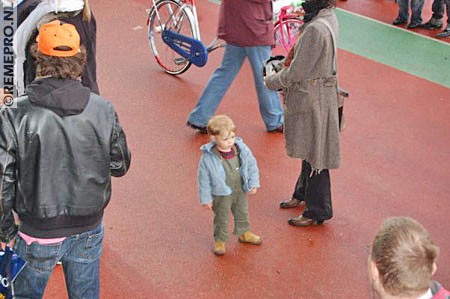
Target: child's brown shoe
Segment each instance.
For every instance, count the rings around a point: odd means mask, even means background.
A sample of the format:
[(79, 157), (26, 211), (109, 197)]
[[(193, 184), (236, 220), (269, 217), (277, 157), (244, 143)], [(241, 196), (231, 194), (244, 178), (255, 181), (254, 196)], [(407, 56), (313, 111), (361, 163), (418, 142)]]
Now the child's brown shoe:
[(258, 245), (262, 244), (262, 240), (260, 236), (256, 235), (249, 231), (247, 231), (239, 237), (239, 242), (244, 243), (249, 243), (253, 245)]
[(213, 251), (215, 255), (221, 256), (225, 254), (225, 242), (214, 242), (214, 246)]

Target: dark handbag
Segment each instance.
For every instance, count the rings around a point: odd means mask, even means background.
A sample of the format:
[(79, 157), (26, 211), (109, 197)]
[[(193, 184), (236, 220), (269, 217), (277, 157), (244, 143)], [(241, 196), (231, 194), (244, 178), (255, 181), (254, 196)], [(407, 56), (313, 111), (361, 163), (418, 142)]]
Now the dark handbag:
[(6, 245), (5, 251), (0, 251), (0, 299), (12, 299), (12, 290), (11, 285), (14, 280), (22, 269), (23, 269), (25, 265), (25, 261), (16, 254)]
[(338, 88), (337, 96), (338, 98), (338, 113), (339, 127), (339, 131), (343, 131), (344, 127), (345, 129), (344, 110), (344, 100), (349, 97), (349, 93), (339, 87)]
[(282, 69), (284, 65), (283, 65), (285, 58), (286, 57), (282, 55), (278, 55), (276, 56), (272, 56), (263, 63), (263, 77), (265, 77), (270, 74), (277, 73)]

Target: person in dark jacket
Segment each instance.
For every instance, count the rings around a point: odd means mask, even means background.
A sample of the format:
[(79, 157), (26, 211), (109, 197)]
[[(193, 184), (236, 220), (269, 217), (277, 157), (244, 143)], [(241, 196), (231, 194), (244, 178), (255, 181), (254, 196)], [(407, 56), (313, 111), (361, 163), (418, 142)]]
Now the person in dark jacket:
[(408, 217), (393, 217), (385, 220), (376, 235), (373, 242), (368, 260), (368, 268), (369, 276), (373, 291), (379, 298), (384, 299), (450, 299), (450, 292), (445, 289), (437, 282), (432, 280), (432, 276), (437, 269), (436, 262), (439, 252), (439, 248), (435, 245), (426, 229), (417, 221)]
[[(80, 37), (75, 26), (56, 20), (41, 26), (36, 44), (30, 49), (35, 56), (37, 78), (26, 88), (26, 95), (16, 99), (16, 108), (0, 107), (0, 242), (14, 247), (17, 254), (27, 261), (26, 266), (13, 283), (14, 298), (42, 298), (48, 279), (57, 261), (62, 261), (69, 298), (99, 298), (99, 261), (102, 249), (103, 229), (102, 221), (104, 210), (111, 199), (111, 176), (119, 177), (126, 174), (130, 166), (131, 156), (127, 146), (126, 138), (114, 108), (111, 103), (83, 86), (79, 80), (86, 61), (86, 50), (80, 44)], [(13, 213), (17, 214), (18, 220), (14, 221)]]
[(261, 115), (267, 131), (274, 132), (282, 132), (283, 124), (283, 112), (278, 92), (267, 89), (264, 85), (262, 74), (263, 63), (270, 57), (271, 47), (274, 43), (272, 0), (228, 0), (221, 2), (219, 17), (218, 37), (226, 41), (226, 44), (221, 66), (215, 70), (204, 90), (196, 106), (190, 114), (187, 121), (187, 125), (205, 134), (207, 133), (206, 126), (209, 119), (215, 112), (228, 89), (241, 68), (246, 57), (249, 61), (253, 72), (254, 81)]

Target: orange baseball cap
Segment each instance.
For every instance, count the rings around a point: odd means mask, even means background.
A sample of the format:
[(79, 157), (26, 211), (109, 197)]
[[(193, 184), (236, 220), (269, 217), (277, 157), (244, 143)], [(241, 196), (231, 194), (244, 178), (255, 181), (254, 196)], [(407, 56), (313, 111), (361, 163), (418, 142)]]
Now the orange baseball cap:
[(66, 57), (70, 57), (76, 55), (80, 50), (80, 37), (74, 25), (55, 20), (51, 22), (41, 25), (38, 36), (37, 36), (36, 40), (38, 44), (38, 50), (42, 53), (49, 56)]

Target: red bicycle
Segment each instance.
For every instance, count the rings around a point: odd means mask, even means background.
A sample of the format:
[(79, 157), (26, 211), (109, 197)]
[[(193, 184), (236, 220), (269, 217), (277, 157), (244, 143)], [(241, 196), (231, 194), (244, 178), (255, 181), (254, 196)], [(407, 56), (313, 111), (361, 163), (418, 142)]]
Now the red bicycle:
[(276, 47), (273, 51), (275, 55), (282, 55), (286, 56), (289, 51), (293, 46), (298, 38), (301, 32), (301, 27), (304, 23), (303, 21), (304, 11), (300, 3), (294, 5), (290, 4), (285, 6), (286, 1), (279, 0), (274, 2), (274, 14), (275, 18), (274, 29), (274, 35), (276, 43)]

